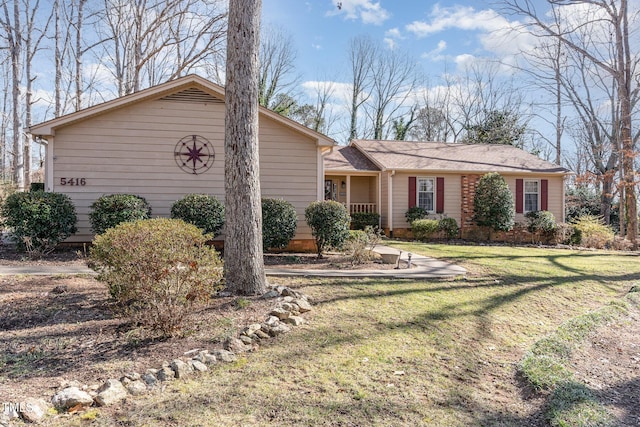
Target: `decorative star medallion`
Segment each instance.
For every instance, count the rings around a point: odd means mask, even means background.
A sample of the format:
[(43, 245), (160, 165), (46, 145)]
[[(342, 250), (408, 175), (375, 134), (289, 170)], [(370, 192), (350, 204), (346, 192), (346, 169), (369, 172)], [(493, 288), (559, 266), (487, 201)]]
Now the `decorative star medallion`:
[(215, 157), (215, 153), (212, 144), (204, 137), (197, 135), (191, 135), (181, 139), (176, 145), (174, 151), (174, 157), (177, 164), (183, 171), (193, 174), (199, 174), (207, 171), (213, 164)]

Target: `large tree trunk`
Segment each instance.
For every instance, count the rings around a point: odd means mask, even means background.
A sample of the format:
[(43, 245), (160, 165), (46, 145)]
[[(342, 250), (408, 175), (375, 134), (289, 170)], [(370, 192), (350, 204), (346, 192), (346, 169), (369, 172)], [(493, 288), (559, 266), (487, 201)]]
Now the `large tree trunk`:
[(261, 197), (259, 173), (258, 126), (258, 77), (259, 73), (258, 52), (261, 0), (230, 1), (228, 29), (225, 100), (226, 106), (225, 131), (225, 240), (224, 253), (226, 286), (235, 293), (245, 295), (264, 293), (266, 288), (262, 248), (262, 228)]
[(635, 188), (635, 180), (634, 165), (635, 151), (632, 136), (631, 77), (631, 62), (628, 27), (627, 0), (622, 0), (620, 6), (621, 25), (617, 26), (616, 40), (619, 64), (618, 86), (621, 115), (621, 138), (623, 151), (622, 156), (622, 166), (624, 171), (625, 207), (625, 214), (627, 222), (627, 230), (626, 237), (633, 245), (633, 250), (638, 249), (638, 223), (637, 202)]

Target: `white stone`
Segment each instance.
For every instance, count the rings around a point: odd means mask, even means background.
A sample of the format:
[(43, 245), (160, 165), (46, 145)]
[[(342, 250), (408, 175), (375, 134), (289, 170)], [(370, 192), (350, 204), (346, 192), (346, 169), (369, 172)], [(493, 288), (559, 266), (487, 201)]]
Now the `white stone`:
[(108, 379), (104, 384), (98, 391), (98, 394), (95, 398), (95, 402), (100, 406), (108, 406), (118, 402), (126, 398), (127, 396), (127, 391), (119, 380), (115, 379)]
[(32, 423), (38, 423), (44, 418), (46, 413), (49, 406), (47, 402), (42, 399), (28, 398), (24, 400), (25, 405), (24, 409), (21, 413), (22, 418), (26, 421)]
[(199, 372), (203, 372), (208, 370), (208, 367), (203, 363), (197, 360), (193, 359), (189, 362), (193, 370)]
[(282, 321), (287, 324), (289, 324), (295, 326), (299, 326), (303, 324), (305, 322), (303, 318), (299, 316), (290, 316), (290, 317)]
[(300, 298), (299, 298), (295, 300), (295, 304), (298, 306), (299, 310), (300, 313), (304, 313), (312, 310), (312, 306), (311, 305), (307, 300)]
[(93, 398), (88, 393), (81, 390), (77, 387), (67, 387), (52, 397), (52, 404), (57, 408), (68, 409), (79, 405), (84, 406), (91, 406), (93, 403)]
[(186, 378), (193, 371), (190, 365), (179, 359), (176, 359), (171, 362), (170, 366), (175, 373), (175, 377), (179, 379), (182, 378)]
[(219, 349), (214, 351), (213, 355), (215, 356), (217, 360), (228, 363), (237, 361), (237, 356), (233, 353), (229, 351), (221, 349)]
[(133, 395), (131, 396), (136, 396), (141, 395), (147, 392), (147, 384), (145, 381), (139, 380), (135, 380), (125, 385), (125, 387), (129, 394)]

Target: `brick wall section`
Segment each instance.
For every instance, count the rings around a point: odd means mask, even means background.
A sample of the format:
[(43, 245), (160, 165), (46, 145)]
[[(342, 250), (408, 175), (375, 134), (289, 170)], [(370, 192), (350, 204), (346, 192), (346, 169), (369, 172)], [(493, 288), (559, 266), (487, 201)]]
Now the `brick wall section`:
[(481, 177), (479, 174), (461, 175), (461, 217), (460, 226), (462, 235), (464, 236), (466, 230), (473, 227), (474, 201), (476, 187)]

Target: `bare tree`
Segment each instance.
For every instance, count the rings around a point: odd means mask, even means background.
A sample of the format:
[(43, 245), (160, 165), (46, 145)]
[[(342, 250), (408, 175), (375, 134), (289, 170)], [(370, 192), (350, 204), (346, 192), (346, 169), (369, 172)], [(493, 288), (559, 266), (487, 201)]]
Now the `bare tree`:
[(296, 86), (300, 79), (295, 72), (295, 63), (297, 55), (294, 45), (293, 37), (282, 28), (271, 26), (265, 26), (262, 30), (260, 40), (259, 61), (260, 65), (259, 78), (259, 104), (277, 111), (287, 107), (278, 102), (278, 95), (285, 95), (293, 100), (291, 89)]
[(261, 0), (247, 0), (242, 2), (231, 2), (229, 13), (225, 101), (226, 106), (225, 129), (225, 208), (226, 212), (225, 237), (225, 281), (230, 290), (238, 294), (255, 294), (264, 293), (266, 286), (262, 248), (262, 226), (258, 139), (259, 87), (258, 81), (259, 71), (259, 63), (258, 59), (260, 26)]
[(105, 64), (112, 74), (117, 83), (117, 94), (121, 96), (164, 81), (174, 79), (197, 67), (206, 60), (215, 60), (219, 58), (222, 41), (224, 40), (226, 11), (222, 9), (224, 2), (220, 0), (167, 0), (159, 2), (153, 2), (149, 0), (104, 0), (103, 11), (105, 15), (101, 25), (97, 29), (98, 35), (109, 42), (103, 44), (103, 51), (101, 57), (107, 59)]
[[(622, 187), (624, 194), (625, 217), (627, 222), (626, 236), (636, 249), (638, 245), (638, 226), (634, 163), (635, 151), (632, 127), (632, 93), (635, 82), (633, 69), (636, 59), (632, 57), (630, 49), (630, 26), (627, 0), (549, 0), (550, 11), (538, 12), (534, 0), (504, 0), (509, 12), (524, 16), (537, 34), (557, 39), (567, 48), (587, 59), (592, 65), (607, 73), (615, 80), (620, 113), (620, 124), (618, 132), (621, 143), (621, 170), (623, 174)], [(582, 10), (574, 9), (572, 19), (562, 21), (562, 28), (555, 25), (559, 20), (549, 21), (548, 14), (558, 14), (561, 7), (582, 7)], [(600, 37), (597, 44), (603, 48), (595, 50), (591, 48), (597, 43), (587, 44), (580, 38), (585, 27), (592, 27), (591, 37)]]
[(2, 14), (0, 17), (0, 25), (4, 31), (4, 39), (9, 53), (11, 68), (10, 74), (11, 106), (11, 152), (10, 150), (11, 162), (12, 178), (19, 188), (23, 188), (24, 184), (23, 142), (21, 134), (22, 125), (21, 121), (22, 111), (22, 106), (20, 96), (20, 86), (22, 82), (23, 74), (23, 56), (21, 12), (18, 0), (14, 0), (12, 11), (10, 14), (7, 1), (2, 2)]
[[(33, 73), (33, 65), (35, 56), (40, 49), (52, 17), (52, 13), (44, 13), (49, 18), (43, 23), (38, 15), (41, 1), (37, 0), (32, 4), (30, 0), (24, 0), (24, 33), (23, 37), (24, 41), (25, 61), (25, 99), (24, 103), (25, 117), (25, 127), (32, 126), (32, 111), (33, 103), (37, 101), (33, 99), (33, 83), (36, 78)], [(31, 138), (28, 134), (21, 132), (24, 138), (23, 151), (24, 176), (23, 180), (25, 188), (28, 188), (31, 182), (31, 165), (32, 161)]]
[(371, 95), (366, 109), (372, 123), (373, 139), (381, 140), (388, 134), (389, 126), (393, 121), (399, 111), (403, 109), (413, 111), (412, 106), (406, 107), (406, 103), (416, 87), (417, 81), (417, 68), (412, 56), (405, 52), (397, 50), (387, 50), (377, 49), (371, 67)]
[(349, 63), (351, 70), (351, 90), (349, 110), (350, 119), (348, 140), (352, 140), (358, 138), (358, 115), (363, 104), (366, 103), (370, 96), (369, 92), (370, 88), (373, 62), (377, 55), (378, 46), (368, 37), (362, 36), (351, 39), (348, 50)]

